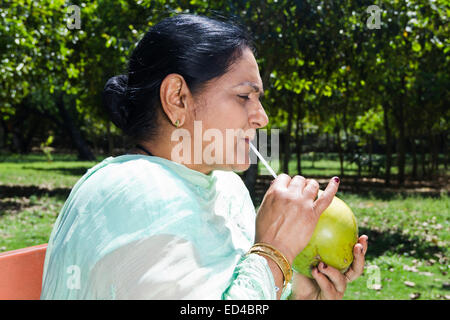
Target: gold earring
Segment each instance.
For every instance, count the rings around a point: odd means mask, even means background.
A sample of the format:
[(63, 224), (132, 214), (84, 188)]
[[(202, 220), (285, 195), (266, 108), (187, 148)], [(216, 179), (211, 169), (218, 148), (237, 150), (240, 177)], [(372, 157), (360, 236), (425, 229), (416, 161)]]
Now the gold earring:
[(178, 129), (179, 125), (179, 121), (178, 118), (175, 122), (175, 125)]

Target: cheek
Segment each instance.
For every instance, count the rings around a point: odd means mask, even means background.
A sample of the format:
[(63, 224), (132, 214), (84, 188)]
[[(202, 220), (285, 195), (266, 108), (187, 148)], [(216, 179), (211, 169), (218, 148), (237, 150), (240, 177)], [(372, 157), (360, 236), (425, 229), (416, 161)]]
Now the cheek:
[(203, 111), (201, 117), (197, 117), (203, 121), (204, 127), (209, 128), (216, 128), (220, 130), (225, 132), (225, 129), (242, 129), (247, 127), (248, 120), (248, 116), (247, 111), (244, 104), (239, 102), (234, 99), (226, 99), (216, 101), (209, 101), (207, 106)]
[[(201, 121), (203, 136), (203, 150), (207, 150), (208, 155), (211, 149), (216, 150), (211, 153), (227, 165), (239, 163), (244, 165), (239, 167), (240, 170), (246, 170), (248, 163), (248, 146), (242, 141), (238, 141), (237, 136), (241, 137), (243, 132), (238, 129), (245, 130), (248, 128), (248, 115), (245, 105), (234, 99), (216, 99), (214, 102), (211, 98), (206, 105), (198, 111), (196, 121)], [(216, 145), (211, 139), (207, 139), (206, 136), (214, 136), (213, 140), (220, 131), (220, 137), (216, 137), (222, 142)], [(217, 129), (208, 134), (204, 135), (208, 129)], [(214, 144), (214, 148), (209, 148), (211, 144)]]

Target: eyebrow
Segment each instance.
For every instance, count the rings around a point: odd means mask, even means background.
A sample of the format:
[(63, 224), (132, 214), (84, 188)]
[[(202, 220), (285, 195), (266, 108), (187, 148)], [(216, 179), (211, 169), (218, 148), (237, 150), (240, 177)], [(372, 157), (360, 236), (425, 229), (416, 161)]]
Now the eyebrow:
[(240, 83), (232, 88), (245, 85), (250, 86), (255, 90), (255, 91), (260, 93), (260, 96), (261, 98), (264, 97), (264, 90), (262, 89), (256, 84), (252, 82), (248, 81), (243, 81), (245, 82)]

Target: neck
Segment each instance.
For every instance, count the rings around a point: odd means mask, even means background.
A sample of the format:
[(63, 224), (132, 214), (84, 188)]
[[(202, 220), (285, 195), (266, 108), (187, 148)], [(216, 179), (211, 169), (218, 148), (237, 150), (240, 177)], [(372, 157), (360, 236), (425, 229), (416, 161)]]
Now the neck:
[(191, 161), (187, 164), (181, 161), (173, 160), (171, 155), (173, 148), (180, 142), (175, 142), (171, 141), (169, 142), (158, 139), (153, 139), (161, 141), (158, 143), (154, 141), (150, 142), (140, 142), (137, 144), (143, 147), (141, 148), (137, 147), (133, 149), (134, 153), (140, 154), (149, 155), (146, 151), (150, 152), (154, 156), (155, 156), (179, 163), (191, 169), (202, 173), (207, 175), (212, 172), (212, 168), (206, 165), (200, 164), (193, 164), (194, 161)]

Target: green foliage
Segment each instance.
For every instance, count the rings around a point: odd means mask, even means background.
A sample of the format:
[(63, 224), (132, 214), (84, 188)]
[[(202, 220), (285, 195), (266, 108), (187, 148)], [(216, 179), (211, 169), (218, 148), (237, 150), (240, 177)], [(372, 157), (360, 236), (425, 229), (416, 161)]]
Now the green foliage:
[[(385, 110), (395, 139), (405, 130), (408, 136), (419, 136), (444, 133), (449, 127), (449, 61), (448, 2), (444, 0), (434, 1), (384, 1), (379, 4), (381, 11), (381, 29), (369, 29), (366, 24), (369, 14), (365, 11), (373, 1), (248, 1), (153, 0), (125, 1), (80, 1), (48, 0), (42, 1), (19, 0), (7, 2), (0, 10), (0, 45), (3, 49), (0, 54), (0, 118), (8, 129), (13, 127), (20, 118), (18, 110), (23, 107), (30, 116), (45, 117), (51, 122), (47, 130), (54, 130), (57, 138), (64, 135), (65, 121), (55, 101), (61, 97), (74, 123), (91, 142), (107, 135), (120, 135), (119, 131), (106, 125), (109, 120), (101, 105), (101, 93), (108, 77), (126, 72), (126, 61), (138, 41), (150, 27), (166, 17), (181, 13), (193, 13), (216, 17), (228, 17), (247, 27), (254, 37), (257, 50), (257, 57), (266, 91), (263, 104), (270, 119), (269, 128), (287, 129), (289, 117), (315, 128), (318, 133), (346, 134), (341, 144), (345, 150), (352, 146), (347, 136), (358, 136), (361, 147), (372, 137), (382, 142), (385, 138), (385, 125), (383, 118)], [(80, 7), (81, 29), (69, 29), (67, 25), (69, 15), (68, 6), (74, 4)], [(40, 140), (45, 139), (49, 133), (43, 132)], [(293, 122), (292, 131), (298, 125)]]

